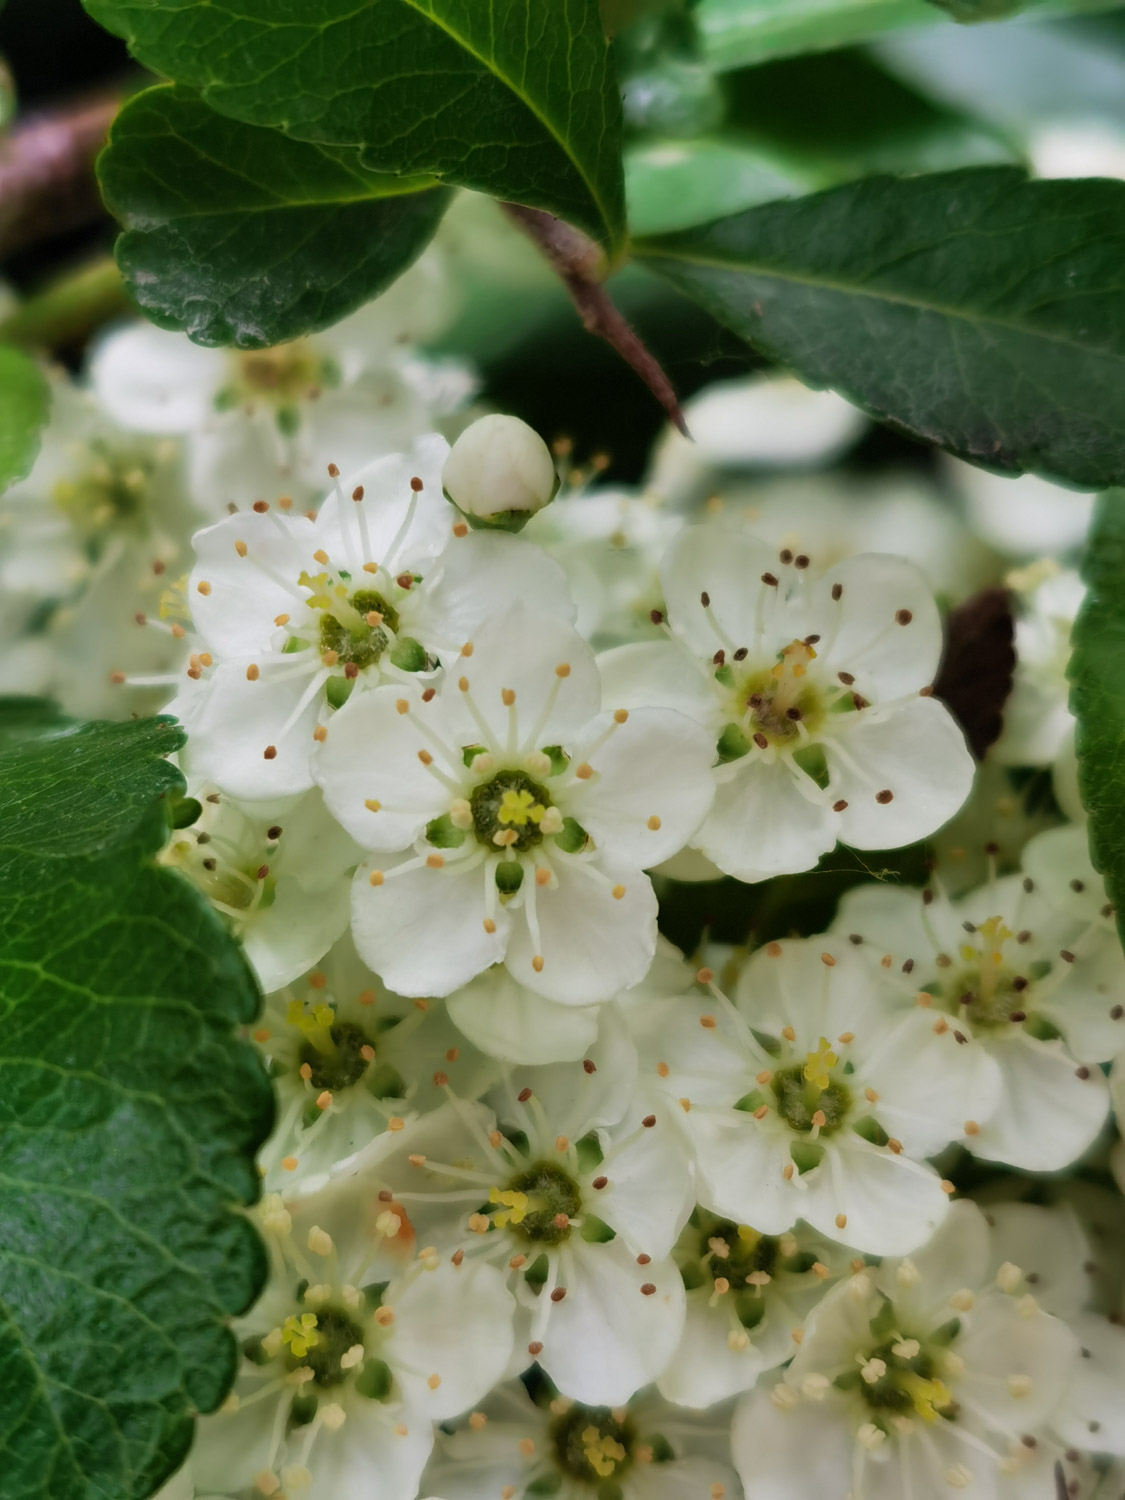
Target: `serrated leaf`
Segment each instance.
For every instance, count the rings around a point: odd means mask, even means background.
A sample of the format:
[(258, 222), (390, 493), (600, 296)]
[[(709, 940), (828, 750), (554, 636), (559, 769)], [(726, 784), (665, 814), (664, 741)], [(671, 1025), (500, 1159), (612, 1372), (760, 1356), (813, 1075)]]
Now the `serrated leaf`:
[(179, 875), (152, 864), (168, 828), (163, 800), (184, 784), (164, 757), (183, 742), (171, 719), (81, 725), (61, 718), (45, 704), (5, 699), (0, 705), (0, 1314), (5, 1350), (0, 1366), (0, 1497), (11, 1500), (143, 1500), (181, 1463), (191, 1440), (194, 1412), (215, 1409), (233, 1381), (237, 1352), (225, 1319), (246, 1308), (261, 1287), (265, 1268), (261, 1245), (237, 1205), (253, 1202), (259, 1187), (252, 1156), (270, 1126), (273, 1102), (262, 1067), (234, 1028), (253, 1019), (259, 999), (242, 954), (205, 902)]
[(12, 347), (0, 346), (0, 490), (28, 474), (38, 453), (41, 430), (47, 419), (50, 403), (49, 387), (43, 373), (31, 358)]
[(1073, 628), (1069, 672), (1071, 680), (1070, 707), (1077, 720), (1076, 739), (1079, 791), (1089, 818), (1090, 849), (1094, 867), (1103, 874), (1109, 898), (1116, 907), (1119, 932), (1125, 944), (1125, 493), (1118, 491), (1100, 495), (1094, 511), (1082, 571), (1088, 591)]
[(277, 0), (83, 0), (92, 17), (127, 40), (138, 60), (176, 82), (196, 88), (215, 110), (247, 123), (278, 128), (296, 139), (359, 150), (370, 170), (402, 175), (424, 175), (559, 214), (613, 244), (624, 234), (620, 107), (596, 0), (364, 0), (289, 0), (280, 13)]
[[(868, 41), (903, 30), (950, 23), (939, 7), (916, 0), (701, 0), (694, 12), (705, 57), (718, 69), (732, 69), (811, 51), (824, 51)], [(1028, 0), (1027, 8), (1038, 16), (1053, 17), (1114, 8), (1121, 0)], [(982, 5), (992, 0), (973, 0)]]
[(276, 131), (247, 125), (214, 113), (192, 90), (163, 84), (135, 96), (120, 111), (98, 165), (105, 203), (126, 228), (117, 245), (117, 261), (140, 305), (159, 326), (184, 330), (198, 343), (261, 348), (328, 326), (386, 288), (418, 255), (432, 235), (452, 195), (429, 178), (405, 179), (367, 171), (353, 152), (292, 140)]
[(1106, 180), (1029, 182), (1017, 168), (982, 168), (903, 179), (876, 177), (804, 198), (769, 204), (692, 232), (636, 243), (635, 254), (767, 356), (791, 367), (809, 385), (834, 388), (881, 420), (983, 466), (1005, 472), (1031, 471), (1090, 490), (1125, 481), (1125, 183)]

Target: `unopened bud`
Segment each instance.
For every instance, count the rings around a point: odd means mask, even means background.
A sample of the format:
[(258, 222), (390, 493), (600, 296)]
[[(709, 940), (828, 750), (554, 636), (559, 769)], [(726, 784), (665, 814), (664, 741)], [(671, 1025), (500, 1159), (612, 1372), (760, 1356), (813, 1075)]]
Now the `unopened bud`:
[(558, 479), (550, 452), (536, 432), (516, 417), (494, 414), (483, 417), (467, 428), (451, 449), (443, 470), (442, 481), (445, 495), (473, 527), (518, 532), (533, 515), (550, 503), (558, 489)]

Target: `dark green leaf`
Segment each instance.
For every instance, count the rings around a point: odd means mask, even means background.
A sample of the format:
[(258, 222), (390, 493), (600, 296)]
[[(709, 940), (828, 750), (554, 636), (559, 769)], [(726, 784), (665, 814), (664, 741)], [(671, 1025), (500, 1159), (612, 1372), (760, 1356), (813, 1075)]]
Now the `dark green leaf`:
[(249, 1221), (234, 1210), (258, 1194), (253, 1154), (270, 1126), (273, 1104), (253, 1049), (234, 1035), (258, 1008), (254, 983), (237, 947), (205, 903), (179, 876), (152, 864), (168, 828), (164, 802), (184, 785), (164, 756), (183, 742), (170, 719), (78, 726), (39, 703), (7, 699), (0, 706), (0, 1309), (5, 1353), (0, 1365), (0, 1497), (10, 1500), (143, 1500), (179, 1465), (191, 1441), (194, 1413), (216, 1408), (233, 1380), (237, 1351), (224, 1319), (248, 1307), (263, 1282), (264, 1258)]
[(276, 127), (297, 139), (360, 150), (372, 171), (428, 176), (555, 213), (614, 243), (623, 235), (620, 107), (596, 0), (370, 0), (288, 0), (212, 0), (207, 5), (175, 0), (84, 0), (93, 18), (126, 39), (139, 61), (179, 83), (198, 89), (213, 109), (251, 124)]
[[(908, 28), (944, 23), (940, 9), (917, 0), (701, 0), (695, 12), (705, 54), (716, 68), (729, 69), (810, 51), (823, 51), (867, 41)], [(1114, 8), (1121, 0), (1028, 0), (1028, 8), (1045, 16), (1058, 16)]]
[(28, 473), (38, 452), (40, 432), (47, 419), (50, 401), (48, 384), (37, 364), (26, 355), (11, 347), (0, 347), (0, 491)]
[(118, 262), (141, 306), (160, 326), (186, 330), (198, 343), (261, 348), (329, 325), (377, 294), (410, 265), (432, 235), (451, 195), (428, 178), (409, 180), (366, 171), (353, 152), (295, 141), (275, 131), (246, 125), (214, 113), (190, 90), (165, 84), (131, 98), (116, 119), (98, 167), (106, 204), (127, 228), (117, 246)]
[(1106, 180), (1028, 182), (1017, 169), (983, 168), (901, 180), (880, 176), (798, 200), (769, 204), (697, 231), (637, 244), (637, 255), (769, 357), (790, 366), (812, 386), (835, 388), (880, 419), (971, 461), (1006, 473), (1028, 470), (1093, 490), (1125, 480), (1125, 183)]
[(1104, 875), (1109, 898), (1116, 907), (1119, 932), (1125, 944), (1125, 493), (1118, 491), (1101, 495), (1095, 509), (1082, 571), (1088, 592), (1073, 629), (1072, 640), (1070, 707), (1077, 720), (1076, 739), (1079, 791), (1089, 818), (1090, 849), (1094, 867)]

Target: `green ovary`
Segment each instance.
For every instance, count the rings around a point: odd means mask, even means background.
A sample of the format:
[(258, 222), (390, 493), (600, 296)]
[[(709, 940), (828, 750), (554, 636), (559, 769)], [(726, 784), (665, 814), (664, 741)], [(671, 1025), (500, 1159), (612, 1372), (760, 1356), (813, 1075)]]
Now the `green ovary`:
[(336, 1021), (328, 1029), (318, 1028), (314, 1039), (310, 1038), (303, 1043), (300, 1053), (300, 1063), (309, 1067), (309, 1082), (315, 1089), (336, 1092), (355, 1085), (365, 1076), (371, 1060), (362, 1049), (372, 1049), (371, 1040), (360, 1026), (348, 1021)]
[(549, 1160), (535, 1164), (513, 1177), (504, 1190), (493, 1189), (490, 1202), (501, 1206), (494, 1214), (494, 1223), (530, 1243), (552, 1246), (564, 1243), (571, 1235), (570, 1221), (581, 1213), (582, 1201), (578, 1186), (562, 1168)]
[(770, 1082), (779, 1116), (795, 1131), (808, 1135), (814, 1128), (813, 1115), (819, 1111), (824, 1115), (824, 1123), (819, 1126), (820, 1136), (829, 1135), (840, 1129), (846, 1120), (852, 1105), (851, 1092), (845, 1084), (830, 1078), (825, 1088), (809, 1079), (807, 1065), (798, 1064), (776, 1071)]
[(343, 1384), (353, 1372), (343, 1364), (344, 1357), (357, 1345), (362, 1346), (364, 1341), (363, 1329), (344, 1309), (327, 1306), (316, 1311), (310, 1323), (310, 1314), (305, 1314), (299, 1319), (289, 1319), (283, 1331), (286, 1346), (285, 1359), (291, 1370), (304, 1367), (312, 1370), (314, 1384), (321, 1388), (329, 1388)]
[[(320, 653), (335, 652), (339, 663), (352, 664), (361, 671), (378, 662), (389, 643), (389, 632), (397, 632), (399, 621), (397, 611), (379, 594), (372, 590), (360, 590), (350, 596), (347, 602), (354, 614), (354, 624), (345, 624), (328, 610), (321, 617), (319, 635)], [(383, 615), (383, 625), (370, 626), (365, 617), (372, 613)]]
[(621, 1421), (609, 1408), (584, 1406), (575, 1404), (551, 1423), (549, 1436), (557, 1467), (569, 1479), (588, 1486), (606, 1496), (620, 1491), (611, 1483), (625, 1473), (633, 1463), (636, 1435), (633, 1423), (626, 1417)]
[(504, 846), (517, 853), (540, 843), (544, 836), (540, 826), (544, 814), (553, 804), (545, 788), (520, 770), (502, 770), (472, 791), (470, 802), (474, 830), (479, 841), (490, 848)]

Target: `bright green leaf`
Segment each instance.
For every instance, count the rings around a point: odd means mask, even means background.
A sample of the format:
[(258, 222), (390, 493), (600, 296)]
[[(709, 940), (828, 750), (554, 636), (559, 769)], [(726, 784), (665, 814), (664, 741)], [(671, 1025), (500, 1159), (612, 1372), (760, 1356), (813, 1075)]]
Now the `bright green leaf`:
[(246, 125), (214, 113), (191, 90), (167, 85), (147, 90), (127, 102), (115, 122), (98, 167), (106, 204), (127, 228), (117, 245), (118, 263), (140, 305), (160, 326), (185, 330), (199, 343), (261, 348), (329, 325), (377, 294), (410, 265), (432, 235), (451, 194), (428, 179), (407, 180), (369, 172), (358, 164), (355, 153), (294, 141), (276, 131)]
[(271, 1091), (252, 1048), (234, 1033), (257, 1012), (257, 991), (241, 953), (202, 898), (180, 876), (152, 864), (168, 829), (166, 801), (184, 782), (163, 757), (183, 744), (183, 735), (170, 719), (79, 726), (32, 700), (5, 700), (0, 705), (0, 1312), (5, 1350), (0, 1365), (0, 1497), (9, 1500), (143, 1500), (180, 1464), (192, 1438), (194, 1412), (214, 1410), (230, 1388), (238, 1352), (224, 1320), (249, 1306), (266, 1270), (261, 1246), (238, 1206), (253, 1201), (259, 1188), (253, 1158), (272, 1121)]
[[(927, 5), (921, 0), (700, 0), (695, 13), (705, 57), (718, 69), (731, 69), (810, 51), (824, 51), (875, 39), (888, 34), (920, 26), (948, 24), (948, 19), (936, 5)], [(1067, 15), (1116, 7), (1121, 0), (1029, 0), (1028, 8), (1045, 17)]]
[(1116, 906), (1119, 931), (1125, 943), (1125, 492), (1104, 493), (1098, 500), (1088, 539), (1082, 574), (1089, 590), (1072, 631), (1070, 707), (1077, 720), (1076, 741), (1080, 795), (1089, 817), (1090, 848), (1094, 865), (1104, 876), (1109, 898)]
[(47, 419), (50, 403), (49, 387), (41, 370), (31, 358), (14, 348), (0, 346), (0, 491), (28, 473), (38, 452), (41, 430)]
[(621, 110), (596, 0), (326, 0), (212, 0), (84, 0), (90, 15), (126, 40), (141, 62), (177, 82), (198, 89), (213, 109), (248, 123), (279, 128), (296, 139), (359, 150), (372, 171), (429, 176), (559, 214), (613, 243), (622, 236)]
[(1034, 471), (1087, 489), (1102, 488), (1125, 479), (1125, 183), (1106, 180), (1028, 182), (1016, 168), (981, 168), (905, 179), (876, 177), (797, 200), (772, 203), (695, 231), (636, 244), (637, 255), (765, 355), (794, 369), (809, 385), (837, 389), (881, 420), (996, 471)]
[(644, 140), (626, 149), (625, 162), (630, 228), (636, 236), (665, 234), (727, 216), (787, 194), (808, 190), (812, 184), (788, 171), (769, 152), (732, 134), (699, 137), (693, 140)]

